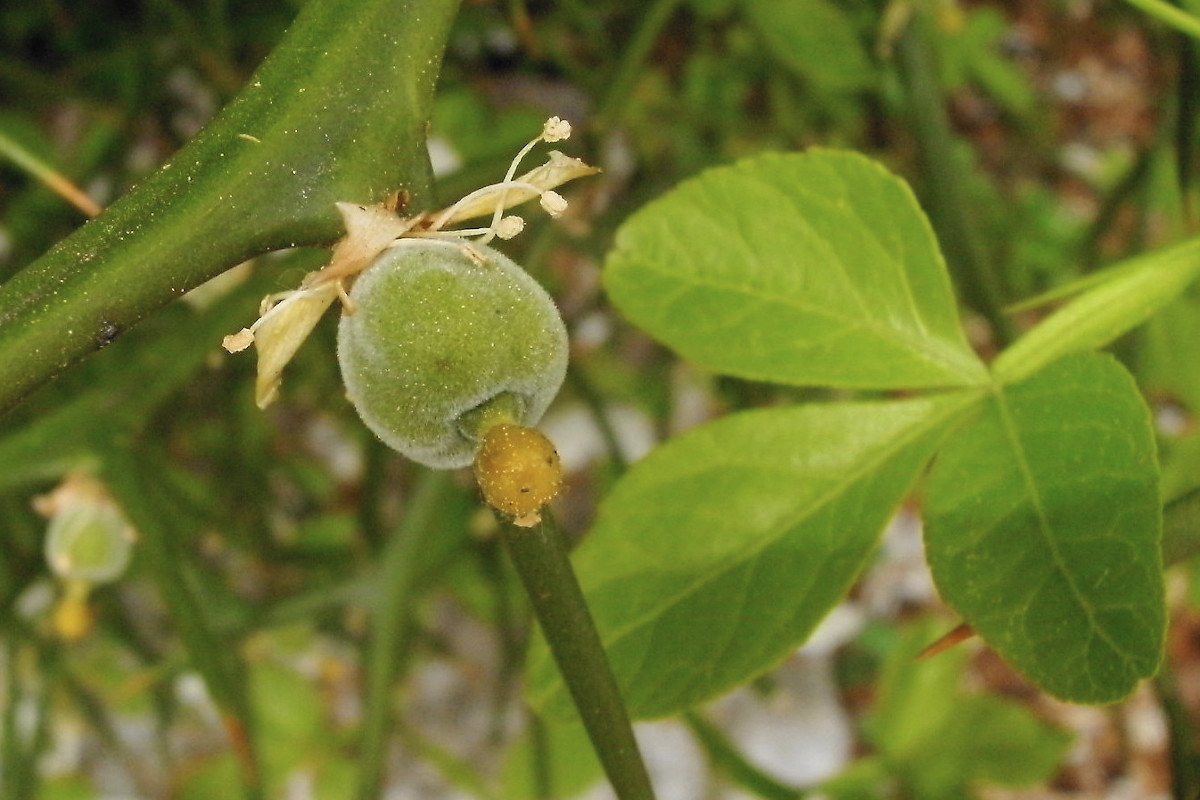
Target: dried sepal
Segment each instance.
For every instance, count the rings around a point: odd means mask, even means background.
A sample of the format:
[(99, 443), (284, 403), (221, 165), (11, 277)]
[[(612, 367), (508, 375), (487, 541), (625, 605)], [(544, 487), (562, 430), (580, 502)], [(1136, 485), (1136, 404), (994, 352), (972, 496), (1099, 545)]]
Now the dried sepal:
[(547, 162), (518, 178), (520, 182), (531, 184), (545, 191), (553, 189), (575, 179), (599, 173), (601, 169), (587, 164), (580, 159), (568, 156), (558, 150), (549, 152)]
[(330, 281), (342, 280), (363, 270), (385, 249), (395, 240), (405, 235), (424, 218), (420, 215), (409, 218), (400, 218), (386, 204), (366, 206), (339, 201), (336, 206), (343, 219), (347, 234), (334, 245), (329, 264), (305, 277), (301, 287), (305, 288)]
[[(522, 147), (512, 161), (502, 181), (471, 193), (449, 208), (435, 216), (432, 229), (437, 230), (462, 220), (492, 214), (492, 223), (482, 232), (481, 240), (485, 243), (497, 234), (496, 230), (504, 210), (540, 195), (568, 180), (596, 171), (576, 159), (570, 159), (553, 150), (547, 164), (516, 179), (516, 169), (527, 154), (540, 142), (556, 142), (566, 140), (571, 134), (570, 123), (555, 116), (545, 122), (541, 133)], [(573, 175), (561, 170), (546, 170), (565, 159), (586, 170)]]

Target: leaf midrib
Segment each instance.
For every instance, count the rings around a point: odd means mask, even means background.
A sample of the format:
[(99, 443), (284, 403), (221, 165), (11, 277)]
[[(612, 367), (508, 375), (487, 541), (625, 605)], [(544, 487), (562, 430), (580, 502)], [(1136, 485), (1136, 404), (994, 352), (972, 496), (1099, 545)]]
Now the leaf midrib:
[(1138, 673), (1137, 664), (1097, 622), (1091, 604), (1086, 601), (1086, 596), (1078, 586), (1057, 544), (1038, 486), (1028, 462), (1003, 387), (998, 386), (994, 394), (1005, 438), (1009, 443), (1038, 522), (1037, 530), (1051, 554), (1053, 566), (1063, 578), (1073, 596), (1087, 619), (1089, 628), (1099, 638), (1127, 665)]
[[(895, 244), (901, 252), (896, 255), (871, 224), (859, 214), (860, 205), (850, 201), (843, 187), (839, 201), (832, 201), (820, 195), (806, 184), (798, 183), (791, 187), (808, 197), (814, 203), (841, 211), (848, 211), (858, 223), (860, 228), (872, 240), (879, 251), (888, 255), (890, 263), (898, 267), (907, 307), (921, 332), (927, 337), (949, 342), (931, 331), (914, 292), (909, 271), (903, 267), (910, 263), (902, 234), (895, 238)], [(929, 255), (936, 261), (941, 273), (945, 278), (946, 268), (934, 239), (930, 244)], [(845, 269), (844, 260), (839, 257), (837, 263), (844, 279), (859, 297), (858, 287)], [(886, 210), (890, 230), (897, 229), (896, 219), (892, 212), (893, 208), (889, 206)], [(795, 198), (784, 195), (800, 219), (804, 219), (803, 210), (796, 207)], [(814, 235), (829, 249), (826, 238), (813, 231)], [(848, 162), (860, 159), (842, 155), (837, 160)], [(856, 164), (854, 168), (868, 165), (878, 167), (873, 161), (866, 164)], [(865, 311), (869, 308), (859, 296), (860, 304)], [(844, 175), (835, 174), (844, 187)], [(953, 294), (948, 292), (952, 302)]]

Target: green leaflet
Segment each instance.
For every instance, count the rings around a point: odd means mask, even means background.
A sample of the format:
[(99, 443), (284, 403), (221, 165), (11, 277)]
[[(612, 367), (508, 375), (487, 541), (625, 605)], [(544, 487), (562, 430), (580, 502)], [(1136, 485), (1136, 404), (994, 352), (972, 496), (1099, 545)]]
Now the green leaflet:
[(906, 184), (872, 161), (854, 153), (814, 150), (804, 154), (761, 156), (730, 167), (710, 170), (642, 209), (623, 225), (605, 271), (605, 288), (620, 310), (637, 325), (702, 367), (740, 377), (791, 384), (883, 389), (974, 386), (987, 382), (986, 370), (968, 346), (962, 332), (945, 266), (928, 224)]
[(836, 4), (825, 0), (742, 0), (743, 10), (774, 58), (786, 67), (819, 88), (844, 91), (870, 88), (877, 80), (876, 72), (851, 21)]
[(978, 416), (956, 433), (939, 454), (929, 480), (925, 505), (927, 557), (940, 593), (993, 648), (1038, 685), (1062, 699), (1093, 703), (1117, 701), (1130, 693), (1138, 681), (1153, 674), (1160, 662), (1165, 630), (1164, 586), (1161, 569), (1158, 473), (1150, 414), (1131, 377), (1111, 357), (1080, 353), (1060, 360), (1025, 382), (996, 389)]
[[(666, 443), (633, 468), (603, 503), (596, 524), (574, 562), (632, 717), (646, 718), (670, 714), (712, 697), (772, 667), (805, 638), (848, 589), (872, 551), (887, 520), (916, 479), (946, 429), (976, 395), (961, 393), (949, 396), (886, 402), (818, 405), (743, 412), (711, 423)], [(568, 713), (567, 696), (543, 643), (531, 658), (531, 701), (550, 714)]]

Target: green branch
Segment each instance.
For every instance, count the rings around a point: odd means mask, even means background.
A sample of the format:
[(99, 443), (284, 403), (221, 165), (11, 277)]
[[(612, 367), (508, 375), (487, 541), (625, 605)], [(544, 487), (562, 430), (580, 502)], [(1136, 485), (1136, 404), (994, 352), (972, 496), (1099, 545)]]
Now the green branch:
[(430, 177), (424, 137), (441, 56), (459, 0), (309, 0), (283, 40), (233, 102), (167, 164), (135, 190), (0, 287), (0, 412), (6, 411), (37, 386), (177, 296), (252, 255), (287, 247), (328, 243), (341, 234), (335, 201), (378, 202), (394, 189), (406, 189), (419, 201), (427, 193)]

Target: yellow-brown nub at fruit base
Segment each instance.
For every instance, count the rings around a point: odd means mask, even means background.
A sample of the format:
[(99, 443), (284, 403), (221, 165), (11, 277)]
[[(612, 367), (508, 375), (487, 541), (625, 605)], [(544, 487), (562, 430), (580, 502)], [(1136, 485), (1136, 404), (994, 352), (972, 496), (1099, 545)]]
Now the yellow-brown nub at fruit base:
[(540, 510), (559, 493), (563, 481), (559, 456), (550, 440), (537, 429), (501, 422), (488, 428), (474, 462), (475, 475), (487, 505), (512, 518), (515, 525), (531, 528), (541, 521)]
[(88, 597), (91, 587), (86, 581), (68, 580), (64, 584), (63, 594), (54, 608), (51, 619), (51, 625), (56, 635), (63, 641), (77, 641), (87, 635), (92, 629), (94, 622), (94, 613), (88, 602)]

